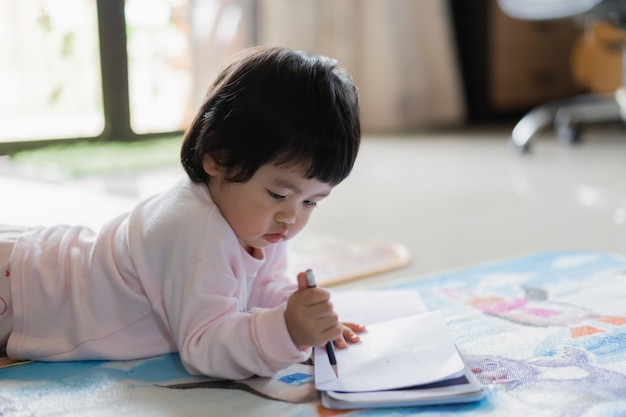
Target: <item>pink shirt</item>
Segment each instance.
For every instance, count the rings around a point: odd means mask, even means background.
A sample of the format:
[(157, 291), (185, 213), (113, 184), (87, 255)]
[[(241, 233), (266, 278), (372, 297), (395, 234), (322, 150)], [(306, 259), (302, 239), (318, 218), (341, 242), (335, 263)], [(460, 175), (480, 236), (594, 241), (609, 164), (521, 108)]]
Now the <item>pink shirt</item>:
[(11, 261), (11, 276), (14, 322), (7, 346), (9, 357), (49, 361), (100, 359), (134, 359), (178, 351), (187, 372), (231, 379), (241, 379), (255, 375), (268, 376), (291, 364), (306, 360), (311, 350), (300, 351), (290, 338), (284, 318), (285, 302), (297, 285), (285, 276), (286, 252), (284, 243), (275, 244), (261, 251), (262, 259), (257, 259), (246, 252), (212, 200), (206, 186), (194, 184), (187, 178), (165, 193), (144, 201), (130, 212), (107, 223), (97, 234), (87, 228), (62, 226), (29, 229), (16, 242)]

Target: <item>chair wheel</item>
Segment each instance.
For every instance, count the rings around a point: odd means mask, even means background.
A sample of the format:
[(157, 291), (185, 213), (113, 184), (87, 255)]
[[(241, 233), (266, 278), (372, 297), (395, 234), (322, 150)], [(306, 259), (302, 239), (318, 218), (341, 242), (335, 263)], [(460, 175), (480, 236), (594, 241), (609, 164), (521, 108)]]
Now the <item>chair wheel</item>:
[(581, 125), (572, 123), (556, 123), (555, 126), (556, 134), (559, 139), (560, 140), (569, 144), (573, 144), (581, 142)]

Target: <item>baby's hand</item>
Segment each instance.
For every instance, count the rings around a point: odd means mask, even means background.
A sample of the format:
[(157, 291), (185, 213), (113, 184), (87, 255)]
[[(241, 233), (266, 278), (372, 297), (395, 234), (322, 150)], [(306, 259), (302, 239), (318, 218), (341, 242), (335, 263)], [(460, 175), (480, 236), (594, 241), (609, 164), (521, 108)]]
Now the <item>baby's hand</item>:
[(298, 278), (298, 290), (289, 297), (285, 313), (285, 319), (288, 330), (295, 345), (302, 350), (314, 346), (323, 346), (330, 340), (335, 340), (343, 337), (344, 327), (339, 321), (330, 301), (330, 294), (327, 290), (315, 287), (309, 288), (305, 273), (299, 273)]
[(338, 348), (343, 349), (348, 347), (346, 341), (352, 343), (357, 343), (361, 340), (357, 333), (361, 333), (366, 330), (365, 326), (360, 324), (349, 322), (343, 322), (342, 325), (343, 329), (341, 337), (334, 339), (334, 345)]

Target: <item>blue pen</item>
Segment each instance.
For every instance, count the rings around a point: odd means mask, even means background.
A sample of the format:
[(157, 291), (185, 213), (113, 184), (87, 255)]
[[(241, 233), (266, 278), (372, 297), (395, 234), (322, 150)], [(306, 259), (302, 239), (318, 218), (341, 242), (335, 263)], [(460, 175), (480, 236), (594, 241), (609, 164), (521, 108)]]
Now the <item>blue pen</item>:
[[(325, 346), (326, 351), (332, 368), (336, 376), (338, 377), (338, 370), (337, 363), (333, 346), (332, 341), (328, 341)], [(305, 271), (308, 285), (309, 288), (313, 288), (317, 286), (313, 272), (310, 268)]]

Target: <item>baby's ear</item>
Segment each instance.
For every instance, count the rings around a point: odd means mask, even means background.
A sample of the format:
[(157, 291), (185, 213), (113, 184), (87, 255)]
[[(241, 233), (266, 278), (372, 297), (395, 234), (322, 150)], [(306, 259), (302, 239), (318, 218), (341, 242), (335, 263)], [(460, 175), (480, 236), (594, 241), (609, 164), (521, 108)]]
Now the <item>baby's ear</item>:
[(222, 167), (218, 164), (213, 156), (208, 153), (203, 156), (203, 168), (206, 174), (212, 177), (217, 176), (221, 173)]

